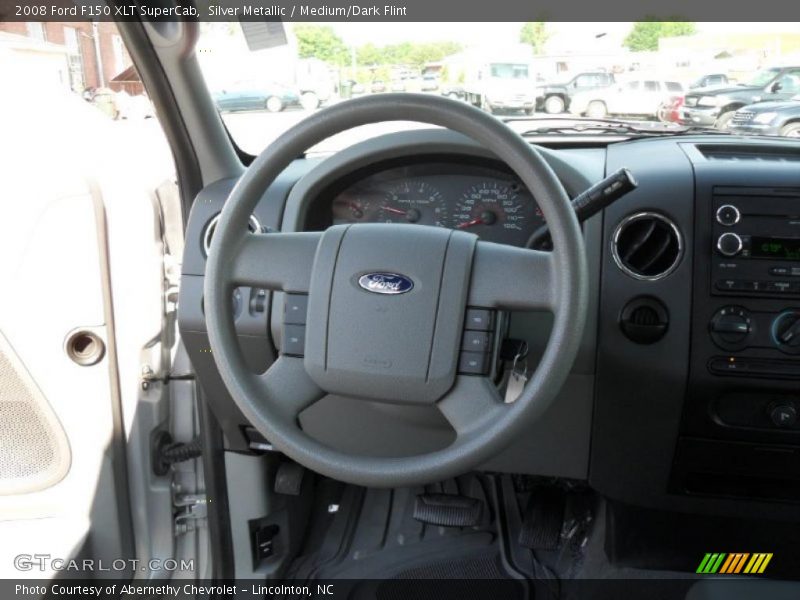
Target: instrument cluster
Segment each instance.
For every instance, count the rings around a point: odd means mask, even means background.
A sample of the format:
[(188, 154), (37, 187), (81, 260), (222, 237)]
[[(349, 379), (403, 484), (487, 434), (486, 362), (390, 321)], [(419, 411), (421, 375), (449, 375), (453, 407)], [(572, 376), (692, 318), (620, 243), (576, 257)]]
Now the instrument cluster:
[(332, 204), (332, 223), (411, 223), (465, 230), (477, 234), (482, 240), (520, 246), (524, 246), (531, 234), (545, 222), (534, 197), (512, 172), (482, 166), (443, 162), (439, 163), (426, 163), (381, 169), (351, 183), (334, 197)]

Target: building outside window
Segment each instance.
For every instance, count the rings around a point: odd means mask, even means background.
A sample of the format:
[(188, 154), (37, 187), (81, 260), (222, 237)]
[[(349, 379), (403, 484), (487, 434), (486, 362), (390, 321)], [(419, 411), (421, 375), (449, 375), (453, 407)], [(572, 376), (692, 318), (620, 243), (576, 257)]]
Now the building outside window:
[(30, 37), (42, 41), (46, 41), (46, 34), (44, 24), (40, 22), (27, 22), (26, 25), (29, 38)]
[(64, 39), (65, 45), (68, 51), (68, 62), (70, 82), (70, 86), (72, 90), (79, 93), (83, 91), (85, 87), (85, 81), (83, 64), (83, 60), (81, 52), (78, 32), (74, 27), (64, 26)]
[(127, 66), (124, 44), (120, 36), (116, 34), (112, 34), (112, 42), (114, 61), (114, 74), (120, 74)]

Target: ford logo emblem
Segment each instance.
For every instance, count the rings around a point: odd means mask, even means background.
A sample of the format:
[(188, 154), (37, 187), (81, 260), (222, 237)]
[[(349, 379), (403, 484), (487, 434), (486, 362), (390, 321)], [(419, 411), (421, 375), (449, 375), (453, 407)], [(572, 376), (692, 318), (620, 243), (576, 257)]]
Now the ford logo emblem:
[(365, 290), (373, 293), (395, 295), (405, 293), (413, 289), (414, 285), (413, 281), (406, 276), (394, 273), (379, 272), (363, 274), (358, 280), (358, 285)]

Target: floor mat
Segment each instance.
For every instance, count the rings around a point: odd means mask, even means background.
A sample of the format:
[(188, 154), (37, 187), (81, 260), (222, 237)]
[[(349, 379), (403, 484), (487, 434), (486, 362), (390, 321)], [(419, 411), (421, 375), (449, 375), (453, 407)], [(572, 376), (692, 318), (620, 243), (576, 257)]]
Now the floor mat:
[[(406, 600), (410, 598), (453, 599), (503, 598), (520, 599), (528, 597), (528, 585), (521, 571), (511, 564), (505, 548), (511, 535), (506, 529), (503, 508), (498, 509), (498, 486), (492, 477), (471, 475), (425, 487), (382, 490), (343, 486), (339, 496), (324, 495), (327, 505), (317, 507), (313, 530), (325, 532), (308, 541), (300, 556), (290, 567), (287, 577), (309, 581), (333, 579), (352, 580), (350, 599), (370, 598), (377, 600)], [(421, 523), (413, 518), (416, 495), (423, 494), (458, 494), (480, 500), (487, 506), (480, 523), (471, 527), (445, 527)], [(503, 587), (498, 597), (498, 584)]]

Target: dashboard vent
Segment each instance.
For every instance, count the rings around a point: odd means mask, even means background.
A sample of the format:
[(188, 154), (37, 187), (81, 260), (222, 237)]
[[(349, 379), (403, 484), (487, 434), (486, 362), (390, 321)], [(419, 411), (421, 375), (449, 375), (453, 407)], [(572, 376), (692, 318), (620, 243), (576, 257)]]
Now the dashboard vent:
[(679, 263), (683, 253), (683, 243), (681, 234), (676, 225), (666, 217), (660, 214), (651, 212), (643, 212), (627, 216), (617, 227), (612, 238), (612, 255), (618, 267), (631, 277), (642, 280), (658, 280), (672, 273)]
[(800, 153), (799, 149), (778, 146), (760, 145), (745, 146), (734, 144), (701, 144), (696, 147), (707, 160), (726, 161), (790, 162), (800, 162)]
[[(218, 222), (220, 218), (220, 214), (217, 214), (211, 219), (206, 227), (205, 233), (203, 239), (203, 248), (206, 256), (208, 256), (212, 239)], [(251, 233), (263, 232), (262, 228), (259, 222), (254, 215), (251, 215), (249, 221), (248, 228)]]
[(620, 317), (620, 326), (625, 336), (632, 341), (639, 344), (652, 344), (664, 337), (668, 328), (669, 316), (666, 308), (660, 300), (650, 297), (639, 297), (631, 301), (624, 307)]

